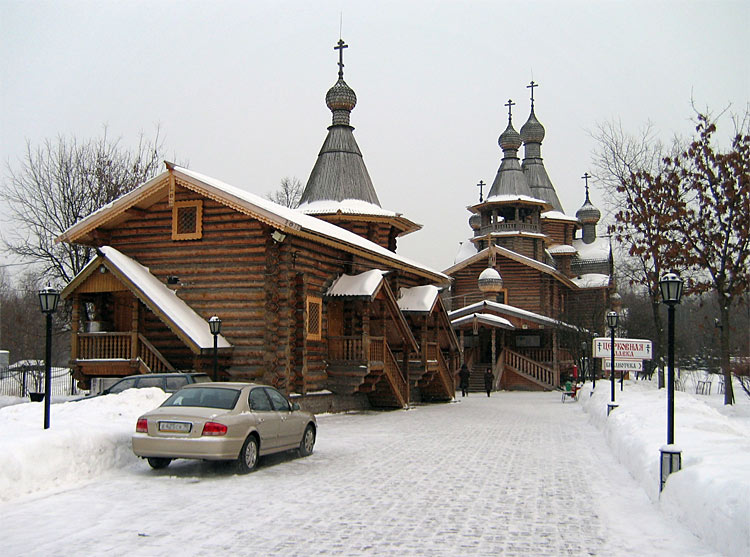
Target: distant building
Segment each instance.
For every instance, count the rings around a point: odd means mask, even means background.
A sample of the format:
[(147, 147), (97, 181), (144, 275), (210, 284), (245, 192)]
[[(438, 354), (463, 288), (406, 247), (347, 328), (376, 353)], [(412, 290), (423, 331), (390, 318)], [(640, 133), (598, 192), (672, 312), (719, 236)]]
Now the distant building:
[[(479, 203), (469, 207), (472, 236), (462, 243), (453, 265), (443, 272), (453, 279), (450, 292), (444, 294), (454, 329), (460, 337), (465, 362), (476, 371), (471, 376), (481, 378), (480, 372), (489, 367), (494, 369), (497, 387), (508, 389), (551, 389), (560, 386), (562, 377), (571, 372), (583, 349), (581, 343), (589, 341), (594, 331), (600, 330), (615, 290), (613, 256), (608, 239), (597, 237), (596, 227), (601, 214), (590, 202), (587, 183), (585, 201), (574, 217), (566, 215), (544, 166), (540, 150), (546, 131), (535, 115), (532, 80), (531, 113), (519, 133), (514, 129), (512, 121), (512, 101), (508, 101), (508, 123), (498, 140), (504, 156), (486, 198), (480, 193)], [(517, 156), (522, 145), (525, 149), (523, 162)]]

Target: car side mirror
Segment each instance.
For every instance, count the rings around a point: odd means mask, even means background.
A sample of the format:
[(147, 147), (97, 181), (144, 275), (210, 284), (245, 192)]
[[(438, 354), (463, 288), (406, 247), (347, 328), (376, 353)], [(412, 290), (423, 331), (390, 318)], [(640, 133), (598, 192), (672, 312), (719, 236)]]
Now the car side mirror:
[(292, 407), (292, 411), (299, 411), (300, 409), (300, 407), (298, 403), (294, 402), (291, 406)]

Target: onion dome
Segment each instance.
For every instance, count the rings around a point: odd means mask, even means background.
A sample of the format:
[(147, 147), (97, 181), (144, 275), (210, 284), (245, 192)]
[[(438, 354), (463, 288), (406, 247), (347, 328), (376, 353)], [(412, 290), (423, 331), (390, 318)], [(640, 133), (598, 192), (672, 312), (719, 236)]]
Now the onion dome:
[(510, 117), (509, 119), (508, 126), (504, 132), (499, 136), (498, 143), (503, 151), (512, 150), (518, 150), (521, 146), (522, 142), (520, 134), (514, 129)]
[(481, 215), (477, 213), (473, 213), (470, 217), (469, 220), (469, 224), (472, 230), (477, 231), (481, 228)]
[(503, 281), (498, 271), (492, 267), (488, 267), (479, 275), (478, 282), (478, 287), (480, 291), (487, 293), (497, 293), (502, 291), (503, 287)]
[(340, 110), (350, 112), (356, 105), (357, 100), (355, 92), (347, 85), (343, 78), (339, 78), (336, 84), (327, 91), (326, 98), (326, 105), (334, 114), (334, 118), (336, 115), (336, 111)]
[(586, 192), (586, 198), (584, 204), (576, 213), (576, 218), (583, 224), (597, 224), (601, 217), (601, 212), (590, 202), (588, 189), (587, 185)]
[(521, 127), (520, 134), (522, 140), (524, 144), (529, 143), (541, 143), (545, 136), (545, 129), (537, 119), (534, 112), (533, 107), (526, 123)]

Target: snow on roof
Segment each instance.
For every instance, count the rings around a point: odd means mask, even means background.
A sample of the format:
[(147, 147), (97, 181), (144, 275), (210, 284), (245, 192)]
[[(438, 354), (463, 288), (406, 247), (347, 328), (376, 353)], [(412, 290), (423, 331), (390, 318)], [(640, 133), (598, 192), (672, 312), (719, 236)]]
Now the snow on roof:
[(389, 216), (391, 217), (400, 216), (400, 213), (383, 209), (377, 205), (358, 199), (347, 199), (342, 201), (330, 200), (321, 200), (300, 204), (296, 210), (309, 215), (342, 213), (342, 214), (365, 215)]
[(456, 319), (450, 322), (452, 326), (460, 326), (472, 322), (476, 319), (478, 322), (489, 325), (509, 329), (515, 329), (512, 323), (506, 319), (495, 315), (483, 313), (472, 313), (472, 314), (462, 317)]
[(486, 300), (471, 304), (462, 308), (449, 312), (449, 317), (453, 321), (468, 314), (476, 313), (479, 310), (488, 310), (528, 320), (536, 323), (565, 326), (571, 328), (575, 327), (549, 317), (508, 305), (496, 302)]
[(439, 289), (433, 285), (425, 285), (408, 288), (401, 288), (399, 293), (398, 306), (402, 311), (423, 312), (429, 312), (433, 309), (439, 293)]
[[(141, 294), (159, 309), (201, 349), (213, 348), (213, 336), (210, 331), (209, 324), (171, 290), (158, 279), (150, 273), (149, 269), (110, 246), (104, 246), (98, 249), (103, 257), (131, 281)], [(226, 348), (232, 345), (221, 335), (217, 335), (217, 348)], [(95, 258), (89, 265), (95, 264)]]
[(544, 219), (561, 220), (573, 222), (579, 222), (577, 218), (569, 216), (559, 211), (548, 211), (541, 214), (541, 218)]
[(557, 245), (550, 246), (547, 251), (552, 255), (575, 255), (578, 251), (572, 246), (564, 244), (555, 244)]
[(536, 204), (540, 204), (549, 205), (548, 202), (540, 199), (525, 195), (520, 195), (502, 194), (500, 195), (496, 195), (485, 199), (485, 203), (492, 202), (500, 202), (519, 201), (532, 203)]
[(175, 165), (174, 170), (202, 182), (207, 185), (229, 194), (247, 204), (261, 208), (272, 216), (280, 217), (278, 226), (288, 226), (293, 229), (305, 229), (346, 243), (417, 269), (423, 270), (436, 275), (447, 281), (451, 279), (442, 273), (405, 257), (399, 255), (373, 242), (340, 227), (313, 216), (305, 214), (297, 210), (282, 206), (271, 201), (216, 179)]
[(608, 238), (598, 238), (589, 244), (584, 243), (582, 239), (573, 239), (573, 247), (575, 247), (578, 253), (578, 257), (582, 260), (608, 260), (610, 255), (610, 246)]
[(514, 231), (491, 232), (491, 237), (497, 237), (516, 236), (520, 236), (522, 235), (528, 237), (544, 238), (548, 237), (544, 234), (518, 230)]
[(594, 273), (588, 273), (572, 279), (573, 282), (580, 288), (600, 288), (609, 286), (610, 279), (609, 275)]
[(469, 240), (459, 243), (459, 249), (454, 259), (454, 266), (477, 254), (478, 253), (475, 245)]
[(336, 279), (326, 293), (326, 296), (334, 297), (337, 296), (366, 296), (371, 297), (375, 295), (382, 282), (384, 276), (386, 272), (378, 269), (374, 269), (355, 275), (349, 275), (343, 274)]

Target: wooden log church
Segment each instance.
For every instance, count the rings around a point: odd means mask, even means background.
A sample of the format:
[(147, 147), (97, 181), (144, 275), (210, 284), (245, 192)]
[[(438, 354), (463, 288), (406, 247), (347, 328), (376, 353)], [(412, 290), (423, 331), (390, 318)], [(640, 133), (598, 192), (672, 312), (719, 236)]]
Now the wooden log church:
[[(311, 400), (323, 393), (334, 401), (328, 408), (369, 407), (400, 408), (412, 401), (452, 400), (455, 391), (454, 376), (460, 359), (458, 341), (438, 289), (448, 286), (450, 277), (395, 253), (397, 238), (421, 228), (401, 214), (381, 208), (348, 119), (357, 97), (343, 79), (343, 41), (339, 41), (339, 78), (325, 98), (334, 117), (297, 209), (287, 208), (216, 179), (167, 162), (166, 171), (85, 218), (63, 233), (57, 240), (95, 246), (98, 254), (62, 291), (73, 307), (71, 364), (78, 382), (85, 388), (92, 378), (177, 370), (213, 371), (215, 339), (219, 380), (258, 380)], [(210, 317), (221, 319), (221, 333), (214, 338), (209, 329)]]
[[(617, 308), (612, 251), (608, 239), (597, 237), (596, 229), (601, 213), (590, 203), (587, 172), (585, 202), (573, 218), (565, 214), (541, 158), (541, 144), (546, 132), (534, 113), (534, 89), (538, 85), (531, 81), (531, 115), (518, 133), (512, 124), (512, 101), (508, 100), (508, 123), (498, 140), (504, 155), (486, 199), (483, 194), (484, 181), (480, 183), (479, 203), (469, 206), (469, 225), (474, 235), (462, 243), (453, 265), (443, 272), (453, 278), (451, 288), (444, 295), (454, 329), (460, 338), (464, 361), (472, 370), (473, 390), (483, 390), (482, 372), (489, 367), (493, 370), (496, 389), (548, 390), (557, 388), (574, 373), (573, 366), (585, 361), (582, 357), (594, 333), (603, 329), (606, 310)], [(522, 144), (526, 150), (523, 162), (519, 161), (518, 152)]]

